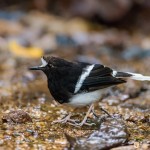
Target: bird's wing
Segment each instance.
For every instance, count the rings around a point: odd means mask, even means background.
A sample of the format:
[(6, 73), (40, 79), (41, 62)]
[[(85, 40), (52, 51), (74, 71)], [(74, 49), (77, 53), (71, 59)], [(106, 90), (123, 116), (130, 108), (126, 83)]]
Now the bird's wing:
[(97, 64), (96, 63), (88, 76), (87, 76), (82, 85), (79, 91), (79, 92), (87, 90), (85, 91), (91, 91), (100, 89), (108, 87), (113, 85), (120, 84), (126, 82), (126, 81), (120, 78), (115, 78), (113, 75), (113, 70), (108, 67), (102, 66), (104, 65)]

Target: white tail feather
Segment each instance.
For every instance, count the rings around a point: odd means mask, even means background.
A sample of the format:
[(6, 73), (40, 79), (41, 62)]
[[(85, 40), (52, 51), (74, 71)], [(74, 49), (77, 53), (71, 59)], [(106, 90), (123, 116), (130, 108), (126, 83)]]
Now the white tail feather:
[(132, 75), (130, 78), (134, 80), (145, 81), (150, 81), (150, 76), (144, 76), (141, 74), (133, 73), (127, 72), (127, 73)]

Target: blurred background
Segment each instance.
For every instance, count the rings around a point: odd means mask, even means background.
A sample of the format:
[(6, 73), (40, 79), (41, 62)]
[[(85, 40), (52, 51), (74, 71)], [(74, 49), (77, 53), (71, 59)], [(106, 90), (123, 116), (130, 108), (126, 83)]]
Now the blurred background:
[(97, 62), (102, 55), (106, 56), (110, 64), (111, 57), (118, 57), (125, 60), (144, 58), (149, 56), (150, 44), (149, 30), (150, 26), (150, 4), (149, 0), (79, 0), (61, 0), (63, 1), (55, 0), (28, 0), (24, 1), (16, 0), (8, 0), (4, 1), (1, 1), (0, 8), (0, 53), (7, 53), (7, 55), (25, 58), (39, 58), (45, 54), (54, 54), (66, 57), (74, 53), (73, 58), (85, 61), (93, 61)]
[[(33, 72), (28, 70), (28, 67), (40, 64), (40, 58), (44, 55), (58, 56), (65, 59), (92, 63), (101, 63), (118, 70), (134, 72), (150, 75), (150, 0), (60, 0), (28, 0), (24, 1), (18, 0), (1, 0), (0, 3), (0, 96), (1, 112), (8, 112), (12, 110), (22, 109), (29, 113), (34, 120), (35, 124), (31, 126), (19, 126), (15, 129), (11, 129), (1, 124), (1, 132), (0, 137), (4, 140), (3, 142), (8, 148), (16, 147), (14, 140), (14, 133), (21, 131), (26, 133), (25, 129), (29, 128), (35, 131), (38, 125), (39, 128), (37, 137), (32, 137), (26, 135), (29, 139), (31, 138), (34, 142), (39, 139), (49, 145), (51, 138), (53, 139), (53, 135), (58, 135), (54, 138), (59, 139), (55, 144), (55, 149), (62, 148), (62, 142), (59, 143), (62, 130), (58, 133), (54, 132), (57, 126), (51, 129), (51, 133), (46, 132), (45, 127), (48, 131), (52, 128), (48, 125), (59, 113), (53, 114), (56, 111), (64, 110), (59, 105), (55, 111), (55, 104), (51, 103), (52, 98), (47, 88), (46, 77), (40, 72)], [(150, 102), (149, 98), (150, 94), (150, 86), (145, 82), (136, 82), (130, 81), (127, 86), (126, 84), (117, 89), (111, 90), (116, 94), (109, 93), (106, 99), (103, 100), (101, 105), (105, 107), (108, 111), (113, 113), (115, 111), (119, 112), (128, 118), (130, 117), (126, 109), (130, 110), (131, 115), (143, 117), (148, 114), (141, 114), (150, 108)], [(145, 124), (145, 128), (140, 129), (144, 132), (137, 132), (131, 139), (135, 140), (135, 135), (139, 135), (145, 141), (148, 127)], [(26, 147), (27, 142), (20, 138), (19, 141), (24, 144), (21, 148)], [(140, 128), (133, 126), (132, 131)], [(14, 144), (7, 146), (10, 140)], [(44, 137), (50, 140), (43, 140)], [(0, 113), (1, 118), (4, 113)], [(109, 107), (110, 105), (115, 107)]]

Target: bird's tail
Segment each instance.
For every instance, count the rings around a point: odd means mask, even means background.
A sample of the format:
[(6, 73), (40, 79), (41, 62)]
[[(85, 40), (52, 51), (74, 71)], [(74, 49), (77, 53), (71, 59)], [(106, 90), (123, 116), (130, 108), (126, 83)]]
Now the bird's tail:
[(126, 72), (120, 72), (114, 71), (113, 74), (114, 74), (116, 78), (129, 78), (134, 80), (145, 81), (150, 81), (150, 76), (145, 76), (141, 74)]

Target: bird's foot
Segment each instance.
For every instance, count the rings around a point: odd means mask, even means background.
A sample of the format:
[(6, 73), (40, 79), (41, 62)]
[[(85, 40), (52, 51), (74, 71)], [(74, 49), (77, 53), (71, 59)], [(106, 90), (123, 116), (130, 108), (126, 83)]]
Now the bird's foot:
[(52, 124), (59, 123), (66, 123), (69, 119), (70, 121), (71, 114), (68, 115), (62, 119), (56, 120), (52, 122)]
[(88, 123), (86, 122), (88, 117), (92, 110), (94, 106), (92, 103), (90, 107), (89, 108), (89, 109), (81, 123), (79, 123), (75, 122), (74, 124), (70, 123), (68, 124), (78, 127), (80, 127), (84, 125), (91, 126), (95, 124), (93, 123)]
[(83, 120), (79, 123), (78, 120), (70, 119), (71, 115), (72, 114), (70, 114), (64, 118), (59, 120), (53, 121), (52, 124), (59, 123), (64, 123), (62, 124), (67, 123), (76, 127), (80, 127), (84, 125), (91, 126), (96, 124), (94, 123), (88, 123), (87, 120), (88, 117), (91, 112), (95, 115), (96, 115), (94, 112), (94, 106), (92, 103), (91, 106), (90, 106), (88, 111), (85, 116)]
[(83, 121), (79, 123), (75, 122), (75, 123), (68, 122), (68, 124), (69, 124), (76, 127), (80, 127), (84, 125), (91, 126), (95, 125), (95, 123), (91, 123), (83, 122)]
[(65, 117), (65, 118), (53, 121), (52, 124), (58, 123), (62, 123), (63, 124), (68, 122), (69, 123), (76, 123), (76, 120), (72, 119), (70, 119), (71, 115), (72, 114), (70, 114)]

